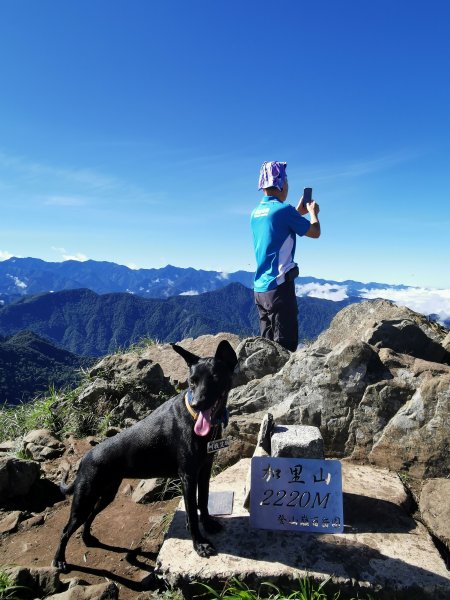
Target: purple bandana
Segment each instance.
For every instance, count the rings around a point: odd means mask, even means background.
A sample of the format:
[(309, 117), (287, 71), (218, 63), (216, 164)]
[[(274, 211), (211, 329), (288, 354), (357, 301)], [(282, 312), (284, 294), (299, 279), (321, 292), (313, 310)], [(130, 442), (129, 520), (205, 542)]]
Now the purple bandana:
[(286, 169), (287, 163), (285, 162), (269, 161), (271, 162), (264, 162), (261, 167), (259, 179), (259, 190), (270, 187), (276, 187), (281, 191), (287, 178), (286, 173)]

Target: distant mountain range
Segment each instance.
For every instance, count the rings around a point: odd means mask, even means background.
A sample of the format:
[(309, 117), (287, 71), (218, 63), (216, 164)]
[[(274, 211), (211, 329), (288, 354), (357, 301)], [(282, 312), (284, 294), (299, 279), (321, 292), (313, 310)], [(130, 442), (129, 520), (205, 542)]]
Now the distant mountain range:
[[(134, 270), (122, 265), (108, 262), (88, 261), (69, 261), (54, 263), (32, 258), (13, 258), (0, 262), (0, 303), (7, 304), (19, 296), (52, 291), (59, 291), (80, 288), (87, 288), (99, 294), (118, 292), (126, 292), (146, 298), (166, 298), (178, 295), (195, 295), (219, 289), (230, 283), (237, 282), (249, 288), (253, 286), (253, 272), (239, 271), (228, 273), (174, 267), (170, 265), (159, 269), (144, 269)], [(340, 282), (310, 277), (299, 277), (297, 281), (297, 295), (311, 295), (311, 289), (318, 286), (328, 294), (328, 299), (339, 299), (360, 297), (363, 291), (371, 291), (388, 287), (399, 290), (407, 289), (407, 286), (400, 285), (396, 286), (376, 282), (366, 283), (350, 280)]]
[(80, 367), (86, 367), (92, 363), (91, 359), (80, 357), (59, 348), (29, 331), (21, 331), (10, 337), (0, 337), (0, 404), (17, 404), (22, 401), (27, 402), (35, 398), (37, 394), (47, 391), (50, 385), (54, 385), (56, 389), (64, 387), (71, 387), (77, 384), (80, 378), (79, 371)]
[[(87, 288), (28, 296), (0, 309), (0, 335), (9, 336), (25, 329), (30, 330), (62, 348), (79, 355), (100, 356), (128, 346), (144, 337), (148, 337), (160, 341), (179, 341), (184, 338), (227, 331), (244, 337), (257, 334), (259, 330), (256, 310), (252, 291), (239, 283), (232, 283), (216, 291), (192, 296), (175, 296), (165, 300), (141, 298), (128, 293), (120, 293), (100, 295)], [(354, 298), (336, 302), (315, 298), (298, 298), (300, 339), (313, 339), (328, 326), (333, 316), (344, 306), (358, 300)]]
[[(244, 337), (258, 334), (259, 328), (252, 290), (253, 273), (245, 271), (226, 273), (168, 266), (160, 269), (133, 269), (110, 262), (84, 261), (47, 262), (37, 258), (12, 258), (0, 262), (0, 386), (0, 401), (16, 402), (21, 399), (27, 400), (53, 383), (58, 387), (75, 382), (76, 370), (86, 357), (98, 357), (127, 347), (145, 337), (161, 341), (179, 341), (184, 338), (227, 331)], [(406, 286), (348, 280), (339, 282), (311, 277), (299, 277), (296, 281), (297, 300), (299, 307), (299, 340), (311, 340), (327, 328), (334, 315), (346, 305), (382, 294), (389, 298), (410, 298), (418, 293), (419, 307), (409, 304), (412, 309), (425, 310), (423, 290)], [(444, 293), (439, 297), (434, 295), (426, 306), (442, 324), (450, 325), (448, 302)]]

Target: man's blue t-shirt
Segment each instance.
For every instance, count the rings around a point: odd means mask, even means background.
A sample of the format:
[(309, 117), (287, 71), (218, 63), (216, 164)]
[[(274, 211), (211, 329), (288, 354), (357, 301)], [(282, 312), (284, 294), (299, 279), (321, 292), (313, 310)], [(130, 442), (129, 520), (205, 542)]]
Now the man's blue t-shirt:
[(273, 196), (265, 196), (260, 203), (253, 211), (251, 215), (251, 225), (253, 234), (254, 248), (257, 266), (254, 282), (254, 292), (264, 292), (274, 289), (285, 281), (285, 273), (295, 266), (294, 257), (296, 245), (296, 235), (302, 236), (306, 234), (310, 227), (310, 222), (302, 216), (292, 205), (283, 203)]

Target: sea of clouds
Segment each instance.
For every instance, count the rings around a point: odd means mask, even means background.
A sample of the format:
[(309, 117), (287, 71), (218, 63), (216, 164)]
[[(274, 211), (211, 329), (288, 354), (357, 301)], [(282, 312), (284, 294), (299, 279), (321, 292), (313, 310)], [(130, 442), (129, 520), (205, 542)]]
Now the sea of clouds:
[[(361, 288), (356, 295), (366, 299), (384, 298), (395, 302), (427, 316), (432, 314), (438, 316), (438, 320), (442, 323), (450, 319), (450, 289), (441, 289), (412, 287), (408, 287), (404, 289), (398, 289), (387, 286), (382, 289)], [(296, 285), (296, 292), (298, 296), (308, 296), (332, 300), (335, 301), (343, 300), (348, 297), (347, 285), (333, 284), (308, 283), (303, 285)]]

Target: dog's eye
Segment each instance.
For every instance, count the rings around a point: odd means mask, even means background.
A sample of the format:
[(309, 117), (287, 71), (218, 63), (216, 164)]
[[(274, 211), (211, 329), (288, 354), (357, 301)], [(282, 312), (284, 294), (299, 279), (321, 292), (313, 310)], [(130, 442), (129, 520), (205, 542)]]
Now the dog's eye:
[(197, 385), (198, 381), (198, 378), (196, 377), (191, 377), (190, 379), (190, 383), (193, 385)]

